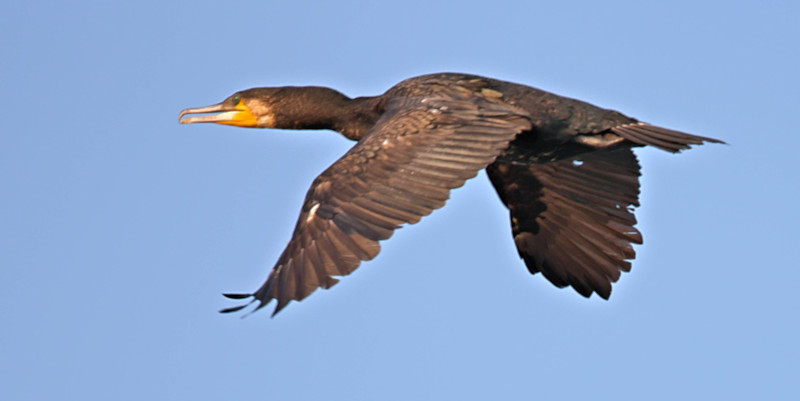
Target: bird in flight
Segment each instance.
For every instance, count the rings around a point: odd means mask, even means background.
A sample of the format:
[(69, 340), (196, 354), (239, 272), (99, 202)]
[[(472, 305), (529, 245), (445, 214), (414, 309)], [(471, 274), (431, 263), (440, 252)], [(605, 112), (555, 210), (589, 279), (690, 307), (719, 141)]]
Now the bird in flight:
[(262, 286), (252, 293), (224, 295), (230, 298), (252, 300), (220, 312), (236, 312), (257, 301), (256, 311), (276, 299), (275, 315), (292, 300), (300, 301), (320, 287), (327, 289), (380, 252), (379, 242), (387, 239), (404, 224), (413, 224), (445, 204), (451, 191), (484, 169), (503, 203), (509, 210), (514, 243), (529, 272), (541, 274), (557, 287), (570, 286), (586, 298), (595, 293), (606, 300), (622, 272), (628, 272), (635, 254), (632, 244), (642, 244), (633, 210), (638, 204), (640, 166), (631, 148), (649, 145), (673, 153), (707, 142), (724, 143), (717, 140), (650, 125), (617, 112), (519, 84), (467, 74), (441, 73), (405, 79), (380, 96), (351, 98), (324, 86), (253, 88), (237, 92), (216, 105), (182, 110), (179, 117), (180, 124), (213, 123), (253, 128), (308, 129), (331, 129), (358, 143), (312, 182), (291, 239)]

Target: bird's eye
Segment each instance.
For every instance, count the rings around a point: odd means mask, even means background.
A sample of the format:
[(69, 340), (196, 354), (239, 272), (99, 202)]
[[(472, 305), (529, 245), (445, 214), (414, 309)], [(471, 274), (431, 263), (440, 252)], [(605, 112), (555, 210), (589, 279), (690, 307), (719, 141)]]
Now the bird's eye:
[(234, 105), (238, 105), (239, 104), (241, 100), (239, 95), (235, 95), (232, 97), (232, 101)]

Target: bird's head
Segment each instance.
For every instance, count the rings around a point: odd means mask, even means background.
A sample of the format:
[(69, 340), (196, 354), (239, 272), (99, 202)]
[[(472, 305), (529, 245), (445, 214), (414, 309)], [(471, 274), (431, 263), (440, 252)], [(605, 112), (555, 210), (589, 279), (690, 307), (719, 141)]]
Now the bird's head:
[(213, 123), (253, 128), (276, 128), (299, 129), (331, 128), (336, 117), (349, 99), (340, 93), (331, 89), (319, 87), (288, 87), (253, 88), (237, 92), (220, 103), (204, 107), (184, 109), (179, 116), (180, 124), (205, 123)]
[(268, 87), (237, 92), (230, 96), (220, 103), (203, 107), (183, 109), (178, 116), (180, 124), (205, 123), (213, 123), (252, 128), (274, 128), (274, 115), (269, 104), (264, 100), (268, 100), (269, 96), (256, 96), (256, 92), (264, 92)]

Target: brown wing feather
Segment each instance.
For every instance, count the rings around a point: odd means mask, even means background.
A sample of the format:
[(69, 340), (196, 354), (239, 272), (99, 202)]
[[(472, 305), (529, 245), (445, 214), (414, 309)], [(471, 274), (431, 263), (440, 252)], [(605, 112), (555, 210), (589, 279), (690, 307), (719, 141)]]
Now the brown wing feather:
[(612, 283), (617, 281), (621, 271), (630, 271), (630, 261), (635, 255), (631, 243), (642, 243), (641, 235), (634, 227), (636, 220), (630, 208), (638, 205), (640, 167), (630, 147), (613, 150), (599, 150), (554, 162), (542, 164), (529, 164), (497, 162), (487, 168), (488, 174), (501, 199), (510, 210), (513, 234), (519, 253), (532, 273), (540, 272), (557, 287), (571, 286), (586, 298), (594, 292), (606, 299), (610, 296)]
[[(254, 294), (228, 294), (230, 298), (241, 299), (251, 295), (259, 302), (257, 310), (276, 298), (277, 305), (273, 315), (293, 300), (301, 300), (320, 287), (329, 288), (338, 281), (332, 276), (343, 276), (352, 272), (362, 261), (374, 258), (380, 250), (379, 241), (387, 239), (404, 223), (413, 223), (444, 205), (449, 196), (449, 190), (458, 187), (492, 162), (517, 134), (531, 127), (525, 113), (520, 110), (486, 99), (459, 94), (445, 97), (404, 99), (391, 103), (386, 113), (362, 140), (314, 181), (308, 193), (292, 238), (264, 284)], [(229, 312), (240, 310), (244, 305), (223, 310)]]

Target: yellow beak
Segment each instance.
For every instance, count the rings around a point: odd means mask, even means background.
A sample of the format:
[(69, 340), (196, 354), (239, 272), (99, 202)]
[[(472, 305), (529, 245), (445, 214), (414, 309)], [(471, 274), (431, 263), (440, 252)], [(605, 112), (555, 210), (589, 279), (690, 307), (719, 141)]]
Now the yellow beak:
[[(179, 115), (179, 124), (206, 123), (213, 123), (238, 126), (243, 127), (257, 127), (257, 118), (244, 103), (241, 102), (234, 106), (223, 102), (218, 104), (204, 107), (183, 109)], [(204, 113), (218, 113), (208, 115), (183, 117), (189, 114), (202, 114)]]

